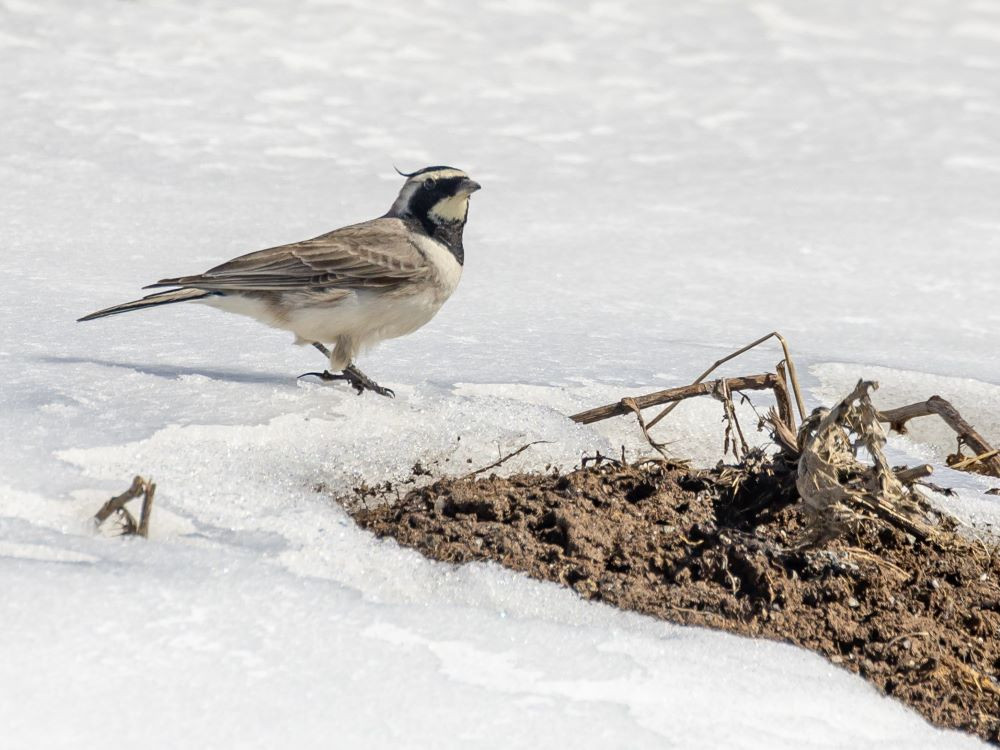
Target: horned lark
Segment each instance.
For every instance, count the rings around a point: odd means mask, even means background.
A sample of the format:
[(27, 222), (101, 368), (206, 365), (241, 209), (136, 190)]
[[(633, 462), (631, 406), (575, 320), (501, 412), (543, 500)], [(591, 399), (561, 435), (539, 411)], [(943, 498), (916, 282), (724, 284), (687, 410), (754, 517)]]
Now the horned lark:
[(345, 380), (360, 393), (367, 389), (391, 397), (394, 392), (377, 384), (358, 369), (353, 361), (359, 352), (382, 340), (409, 334), (430, 321), (458, 285), (464, 264), (463, 230), (466, 222), (470, 195), (481, 187), (461, 170), (437, 165), (405, 175), (405, 183), (388, 212), (380, 218), (334, 230), (313, 239), (254, 252), (236, 258), (201, 274), (164, 279), (144, 288), (179, 287), (86, 315), (81, 321), (175, 302), (196, 301), (230, 312), (250, 316), (270, 326), (293, 332), (296, 344), (312, 344), (328, 358), (330, 370), (317, 374), (325, 380)]

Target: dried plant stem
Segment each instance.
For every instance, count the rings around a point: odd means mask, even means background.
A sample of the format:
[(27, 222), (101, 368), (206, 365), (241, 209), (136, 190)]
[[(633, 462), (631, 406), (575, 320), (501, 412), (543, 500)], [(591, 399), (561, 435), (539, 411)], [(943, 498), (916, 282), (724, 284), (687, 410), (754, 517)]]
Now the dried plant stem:
[(545, 444), (552, 441), (538, 440), (523, 445), (514, 451), (502, 456), (496, 461), (488, 465), (475, 470), (461, 477), (463, 479), (467, 479), (489, 470), (500, 466), (507, 461), (515, 457), (534, 445), (541, 444)]
[(156, 485), (151, 480), (145, 484), (143, 501), (140, 514), (140, 517), (136, 533), (143, 538), (148, 538), (148, 533), (149, 525)]
[(785, 362), (783, 361), (777, 364), (776, 369), (776, 373), (778, 377), (778, 382), (774, 388), (776, 400), (778, 416), (790, 431), (794, 432), (796, 428), (795, 421), (790, 398)]
[(661, 455), (665, 459), (669, 459), (665, 449), (665, 444), (657, 442), (650, 434), (644, 419), (642, 415), (640, 407), (633, 398), (624, 398), (621, 403), (634, 413), (642, 433), (649, 445)]
[[(627, 399), (640, 409), (672, 402), (677, 402), (692, 397), (713, 394), (720, 385), (722, 380), (716, 380), (667, 389), (645, 395)], [(634, 409), (629, 405), (625, 405), (626, 398), (618, 402), (591, 409), (571, 416), (572, 421), (587, 424), (630, 413)], [(779, 379), (774, 373), (764, 373), (759, 375), (745, 376), (725, 379), (729, 391), (761, 390), (774, 389)], [(647, 423), (647, 430), (653, 423)]]
[(881, 557), (875, 555), (863, 549), (856, 547), (845, 547), (844, 552), (853, 557), (868, 560), (873, 563), (891, 570), (904, 579), (908, 579), (911, 575), (898, 566), (893, 564)]
[(922, 464), (895, 472), (896, 479), (905, 484), (911, 484), (916, 481), (931, 475), (934, 467), (929, 464)]
[(1000, 455), (1000, 450), (996, 449), (978, 455), (969, 457), (968, 457), (950, 464), (951, 468), (961, 470), (967, 469), (973, 465), (978, 463), (982, 463), (996, 456)]
[[(790, 354), (787, 343), (783, 336), (776, 331), (763, 336), (738, 350), (717, 361), (707, 369), (696, 379), (692, 385), (700, 384), (710, 374), (721, 365), (737, 357), (771, 338), (776, 338), (782, 347), (797, 405), (800, 419), (805, 419), (805, 409), (799, 386), (796, 368)], [(651, 428), (670, 413), (676, 406), (675, 402), (663, 410), (647, 423), (647, 428)], [(790, 421), (789, 426), (795, 430), (795, 424)]]
[(126, 503), (142, 494), (145, 484), (145, 482), (141, 476), (136, 476), (133, 480), (131, 486), (123, 493), (108, 500), (99, 510), (95, 515), (95, 521), (99, 525), (116, 512), (123, 510)]
[[(123, 493), (108, 500), (98, 511), (94, 517), (95, 523), (99, 526), (114, 514), (120, 515), (122, 520), (122, 535), (138, 535), (144, 538), (148, 536), (149, 525), (156, 485), (152, 481), (148, 481), (137, 475), (133, 480), (131, 486)], [(143, 495), (143, 501), (140, 513), (140, 519), (138, 523), (126, 507), (126, 502)]]
[[(740, 461), (749, 452), (749, 448), (735, 412), (735, 408), (727, 379), (718, 381), (719, 386), (712, 394), (723, 403), (724, 411), (724, 419), (726, 426), (723, 454), (731, 447), (735, 461)], [(731, 434), (735, 431), (735, 435)]]
[(906, 432), (906, 422), (914, 418), (936, 414), (956, 432), (960, 440), (975, 452), (975, 457), (962, 462), (962, 468), (967, 469), (978, 459), (987, 472), (993, 476), (1000, 477), (1000, 454), (965, 420), (961, 416), (952, 404), (936, 394), (926, 401), (880, 412), (879, 417), (880, 421), (889, 423), (892, 429), (902, 434)]
[[(664, 445), (654, 440), (649, 430), (671, 412), (680, 401), (692, 397), (712, 394), (724, 403), (726, 427), (724, 453), (731, 447), (737, 460), (746, 455), (749, 449), (736, 415), (731, 394), (735, 391), (770, 389), (774, 391), (777, 409), (764, 420), (771, 426), (776, 438), (790, 455), (797, 455), (796, 428), (789, 390), (794, 393), (800, 418), (805, 420), (805, 410), (794, 362), (791, 357), (786, 340), (779, 332), (771, 332), (717, 361), (688, 386), (668, 389), (638, 397), (623, 398), (617, 403), (609, 404), (572, 415), (574, 421), (587, 424), (631, 412), (635, 414), (643, 434), (650, 446), (666, 457)], [(719, 366), (772, 338), (776, 338), (781, 345), (785, 358), (777, 364), (775, 373), (719, 379), (705, 383), (705, 378)], [(665, 403), (670, 404), (647, 423), (640, 410)]]
[(781, 415), (779, 411), (771, 408), (763, 418), (763, 422), (769, 426), (772, 431), (774, 441), (781, 447), (784, 452), (793, 457), (798, 455), (800, 450), (798, 443), (798, 437)]

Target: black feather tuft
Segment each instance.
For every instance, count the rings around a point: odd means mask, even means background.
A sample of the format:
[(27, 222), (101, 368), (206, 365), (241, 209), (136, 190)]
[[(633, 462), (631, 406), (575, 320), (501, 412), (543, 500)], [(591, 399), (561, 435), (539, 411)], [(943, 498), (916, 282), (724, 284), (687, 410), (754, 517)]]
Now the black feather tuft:
[(401, 176), (409, 178), (430, 172), (441, 170), (450, 170), (461, 171), (451, 167), (442, 165), (425, 167), (425, 168), (409, 173), (405, 173), (400, 170), (394, 165), (394, 170)]

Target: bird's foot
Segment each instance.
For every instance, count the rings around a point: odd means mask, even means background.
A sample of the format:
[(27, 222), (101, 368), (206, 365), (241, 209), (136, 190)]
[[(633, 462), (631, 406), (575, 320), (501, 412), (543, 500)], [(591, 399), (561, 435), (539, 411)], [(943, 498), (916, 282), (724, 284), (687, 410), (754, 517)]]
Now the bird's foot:
[(350, 385), (356, 389), (360, 396), (365, 390), (369, 390), (386, 397), (394, 398), (394, 391), (386, 387), (382, 387), (358, 369), (355, 365), (351, 364), (342, 372), (341, 376), (348, 381)]
[(371, 379), (352, 364), (347, 367), (340, 374), (335, 374), (328, 371), (304, 373), (301, 377), (316, 376), (324, 381), (345, 380), (361, 395), (364, 391), (368, 390), (393, 399), (395, 395), (393, 390), (381, 386)]

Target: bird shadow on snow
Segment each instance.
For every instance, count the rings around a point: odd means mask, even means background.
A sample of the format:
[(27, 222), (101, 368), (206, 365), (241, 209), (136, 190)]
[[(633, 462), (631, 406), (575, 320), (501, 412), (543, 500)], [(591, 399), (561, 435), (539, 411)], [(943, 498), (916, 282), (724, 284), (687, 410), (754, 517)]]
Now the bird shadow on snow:
[(242, 383), (294, 386), (296, 381), (294, 376), (243, 371), (142, 363), (114, 361), (94, 358), (49, 355), (35, 358), (39, 361), (57, 364), (89, 364), (130, 370), (141, 373), (175, 380), (185, 376), (198, 376), (215, 380)]

